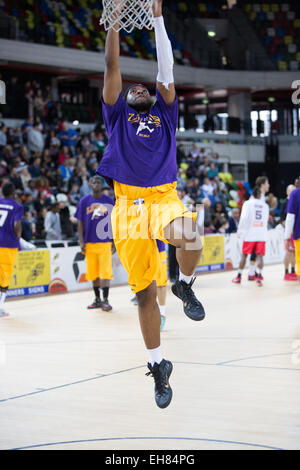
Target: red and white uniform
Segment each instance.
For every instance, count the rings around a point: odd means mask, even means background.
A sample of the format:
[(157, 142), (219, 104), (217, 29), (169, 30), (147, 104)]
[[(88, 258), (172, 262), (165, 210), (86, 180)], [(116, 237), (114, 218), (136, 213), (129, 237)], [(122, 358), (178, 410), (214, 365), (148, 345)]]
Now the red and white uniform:
[(238, 237), (243, 238), (243, 249), (242, 247), (243, 254), (250, 254), (254, 251), (256, 254), (265, 255), (265, 249), (268, 233), (269, 206), (265, 203), (263, 199), (259, 199), (251, 198), (243, 204), (241, 215), (238, 228)]

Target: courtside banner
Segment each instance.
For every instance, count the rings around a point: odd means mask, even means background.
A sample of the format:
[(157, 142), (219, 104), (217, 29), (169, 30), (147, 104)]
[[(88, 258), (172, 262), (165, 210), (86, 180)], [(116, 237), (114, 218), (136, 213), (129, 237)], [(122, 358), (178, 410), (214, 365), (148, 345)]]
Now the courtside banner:
[[(51, 276), (49, 288), (49, 293), (67, 292), (87, 289), (91, 288), (92, 284), (86, 280), (86, 261), (85, 256), (81, 253), (80, 246), (74, 247), (50, 248), (50, 252)], [(117, 253), (112, 254), (112, 265), (114, 278), (110, 286), (126, 284), (128, 280), (128, 276), (119, 259)]]
[(43, 294), (48, 292), (48, 288), (50, 281), (50, 250), (35, 250), (33, 251), (22, 251), (18, 252), (14, 269), (8, 292), (7, 297), (15, 297), (31, 295)]
[(200, 262), (196, 270), (196, 273), (209, 272), (214, 271), (225, 270), (224, 247), (224, 235), (208, 235), (204, 237), (203, 251)]

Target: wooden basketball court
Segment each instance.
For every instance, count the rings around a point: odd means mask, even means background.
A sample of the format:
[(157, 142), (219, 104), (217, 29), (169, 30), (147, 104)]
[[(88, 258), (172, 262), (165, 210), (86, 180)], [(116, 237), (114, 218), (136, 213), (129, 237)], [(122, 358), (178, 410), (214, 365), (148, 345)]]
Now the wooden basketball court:
[(283, 267), (279, 265), (265, 268), (265, 280), (263, 289), (245, 280), (241, 286), (231, 284), (232, 272), (218, 273), (199, 276), (195, 284), (195, 291), (206, 307), (207, 318), (198, 324), (185, 317), (180, 301), (169, 292), (167, 300), (167, 322), (162, 335), (163, 355), (174, 363), (174, 369), (170, 382), (173, 389), (173, 400), (167, 409), (161, 411), (154, 402), (154, 379), (145, 376), (147, 359), (138, 322), (137, 309), (130, 301), (132, 294), (128, 286), (111, 288), (110, 299), (115, 311), (108, 313), (97, 311), (89, 311), (85, 308), (93, 299), (93, 291), (10, 301), (5, 305), (11, 314), (10, 318), (0, 320), (0, 449), (88, 450), (179, 449), (183, 450), (206, 449), (244, 450), (275, 449), (300, 449), (300, 284), (283, 282)]

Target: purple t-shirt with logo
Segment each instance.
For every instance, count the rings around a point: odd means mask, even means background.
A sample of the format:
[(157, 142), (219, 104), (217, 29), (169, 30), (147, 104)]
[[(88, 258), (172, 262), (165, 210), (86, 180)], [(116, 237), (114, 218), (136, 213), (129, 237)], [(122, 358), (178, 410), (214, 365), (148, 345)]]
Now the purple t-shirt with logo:
[(95, 243), (112, 242), (111, 214), (114, 204), (113, 199), (106, 195), (102, 195), (101, 197), (96, 199), (91, 196), (93, 195), (87, 195), (80, 200), (75, 215), (75, 217), (83, 223), (84, 229), (84, 243)]
[(164, 252), (166, 250), (165, 245), (165, 243), (164, 242), (160, 240), (156, 240), (157, 247), (159, 252)]
[(300, 188), (293, 190), (290, 196), (287, 208), (287, 213), (290, 213), (295, 215), (295, 221), (294, 225), (293, 236), (294, 240), (300, 239)]
[(155, 103), (147, 114), (140, 114), (128, 105), (121, 94), (114, 106), (106, 105), (102, 99), (103, 118), (109, 139), (108, 145), (105, 151), (97, 172), (112, 184), (112, 180), (129, 185), (143, 187), (152, 187), (177, 181), (176, 144), (175, 136), (178, 120), (178, 102), (177, 97), (173, 104), (167, 105), (157, 89)]
[(15, 232), (14, 227), (15, 222), (22, 219), (24, 212), (23, 207), (13, 199), (8, 199), (0, 198), (0, 247), (7, 248), (20, 248), (19, 240)]

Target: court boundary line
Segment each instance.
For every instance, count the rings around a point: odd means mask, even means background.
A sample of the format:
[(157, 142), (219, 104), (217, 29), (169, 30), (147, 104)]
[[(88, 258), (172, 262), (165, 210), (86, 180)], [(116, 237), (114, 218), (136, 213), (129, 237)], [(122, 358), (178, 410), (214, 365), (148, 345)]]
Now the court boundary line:
[[(135, 370), (143, 368), (147, 369), (145, 365), (142, 365), (106, 374), (100, 374), (100, 373), (96, 376), (85, 379), (81, 379), (70, 383), (59, 385), (47, 388), (40, 388), (34, 391), (19, 395), (10, 397), (4, 399), (0, 399), (0, 404), (10, 401), (35, 395), (76, 385), (92, 381), (106, 377), (108, 377)], [(253, 359), (253, 358), (258, 359), (262, 357), (269, 357), (281, 355), (289, 355), (292, 353), (280, 353), (276, 354), (257, 356), (253, 356), (245, 358), (233, 360), (222, 363), (206, 363), (186, 361), (173, 361), (174, 364), (196, 365), (205, 366), (229, 367), (250, 368), (256, 369), (279, 370), (296, 371), (300, 371), (300, 368), (280, 368), (265, 366), (257, 366), (233, 365), (232, 362)]]
[[(241, 445), (271, 450), (278, 450), (282, 451), (286, 449), (262, 444), (256, 444), (238, 441), (229, 441), (217, 439), (200, 438), (180, 437), (170, 437), (172, 436), (164, 437), (153, 437), (141, 436), (139, 437), (126, 437), (104, 438), (87, 439), (83, 440), (64, 441), (52, 443), (37, 444), (23, 447), (14, 448), (8, 450), (23, 450), (36, 448), (43, 447), (47, 447), (61, 445), (75, 444), (93, 442), (119, 441), (126, 440), (177, 440), (196, 441), (217, 443), (228, 444)], [(117, 450), (115, 449), (110, 452), (117, 452)]]

